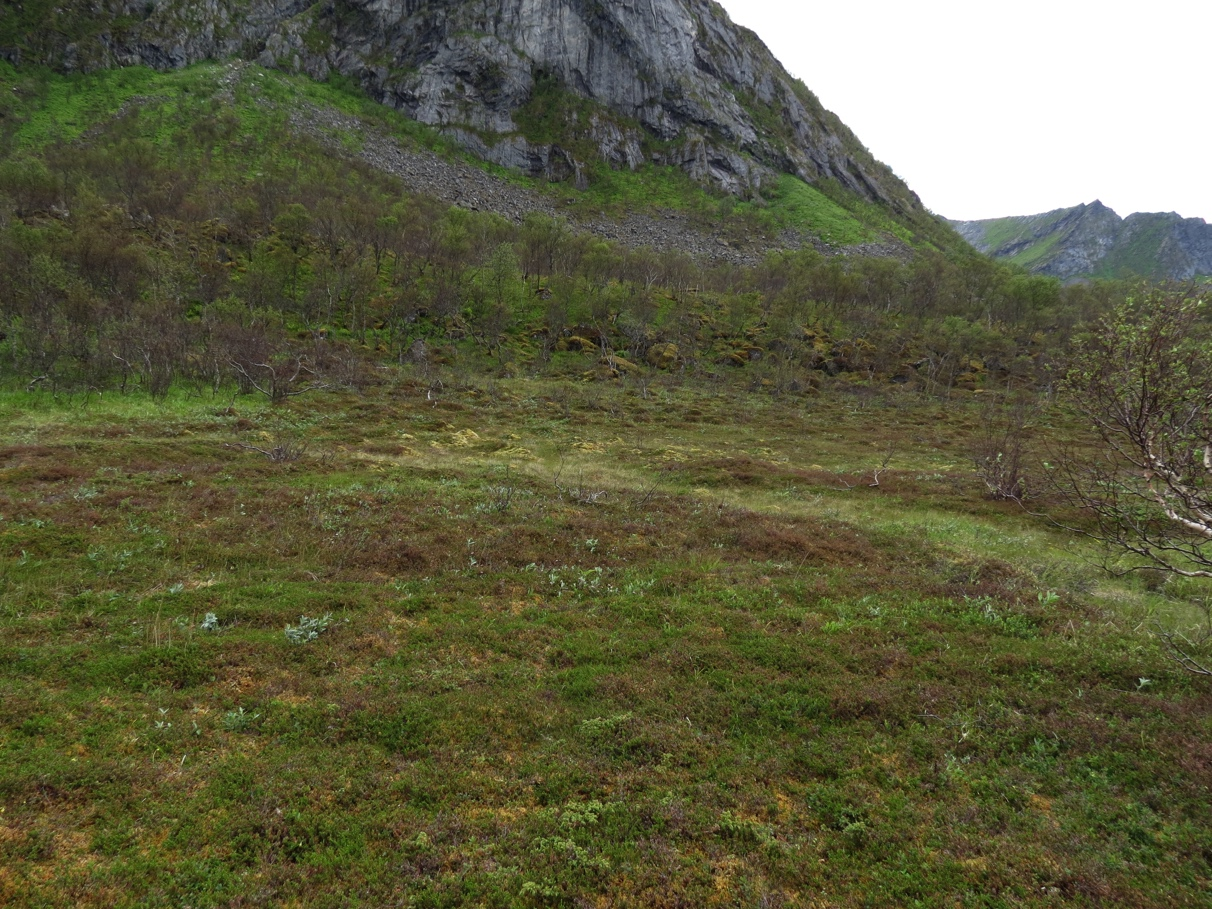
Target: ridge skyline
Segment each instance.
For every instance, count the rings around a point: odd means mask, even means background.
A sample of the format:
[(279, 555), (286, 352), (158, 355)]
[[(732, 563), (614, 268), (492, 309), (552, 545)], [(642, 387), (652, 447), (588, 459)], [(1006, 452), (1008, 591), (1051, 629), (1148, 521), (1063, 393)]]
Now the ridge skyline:
[[(1101, 199), (1118, 213), (1170, 213), (1212, 221), (1212, 180), (1198, 178), (1207, 171), (1200, 152), (1212, 142), (1212, 125), (1190, 116), (1201, 107), (1200, 37), (1212, 32), (1212, 7), (1162, 0), (1143, 11), (1110, 10), (1089, 0), (1074, 0), (1061, 6), (1026, 0), (1009, 15), (1004, 8), (978, 8), (952, 0), (930, 0), (910, 7), (885, 0), (873, 0), (859, 26), (847, 10), (816, 4), (790, 9), (775, 0), (720, 0), (735, 22), (756, 32), (788, 70), (803, 81), (884, 161), (919, 194), (929, 210), (950, 220), (984, 220), (1071, 207), (1079, 200)], [(852, 40), (822, 40), (822, 36), (847, 36)]]

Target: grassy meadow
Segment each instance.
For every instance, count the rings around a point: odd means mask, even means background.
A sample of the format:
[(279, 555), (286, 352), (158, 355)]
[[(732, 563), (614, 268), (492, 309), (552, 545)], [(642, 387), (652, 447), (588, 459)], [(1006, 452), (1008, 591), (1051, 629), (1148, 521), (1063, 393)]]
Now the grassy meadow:
[(981, 425), (980, 396), (959, 392), (950, 400), (836, 384), (815, 397), (783, 398), (663, 375), (654, 382), (500, 378), (402, 368), (361, 392), (319, 391), (274, 408), (255, 396), (5, 393), (0, 412), (0, 904), (26, 907), (293, 906), (523, 907), (1206, 906), (1211, 898), (1209, 686), (1175, 670), (1147, 631), (1151, 618), (1188, 623), (1186, 591), (1104, 576), (1087, 553), (1015, 504), (989, 501), (967, 458)]

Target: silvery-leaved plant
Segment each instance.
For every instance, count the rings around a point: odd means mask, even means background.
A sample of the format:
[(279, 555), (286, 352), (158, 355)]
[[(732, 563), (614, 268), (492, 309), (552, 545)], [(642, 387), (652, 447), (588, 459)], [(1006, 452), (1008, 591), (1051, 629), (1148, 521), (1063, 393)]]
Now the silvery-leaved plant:
[(298, 626), (286, 625), (285, 634), (290, 643), (301, 644), (311, 642), (327, 629), (331, 618), (331, 613), (326, 613), (323, 617), (311, 618), (301, 614)]

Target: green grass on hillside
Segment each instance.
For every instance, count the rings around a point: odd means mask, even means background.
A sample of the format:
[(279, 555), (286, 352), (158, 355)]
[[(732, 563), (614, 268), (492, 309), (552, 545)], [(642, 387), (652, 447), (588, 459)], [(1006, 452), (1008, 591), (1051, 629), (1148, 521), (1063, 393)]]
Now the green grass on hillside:
[[(958, 241), (933, 229), (906, 227), (878, 206), (860, 200), (838, 187), (813, 187), (787, 174), (761, 203), (735, 203), (694, 182), (680, 168), (647, 164), (635, 171), (614, 170), (600, 163), (589, 168), (589, 188), (554, 187), (469, 157), (437, 131), (369, 99), (348, 80), (337, 76), (324, 83), (247, 64), (208, 63), (163, 73), (138, 66), (65, 76), (38, 69), (19, 69), (0, 63), (0, 86), (16, 123), (10, 137), (14, 151), (36, 152), (57, 141), (75, 142), (90, 130), (102, 128), (120, 114), (144, 119), (139, 132), (165, 146), (182, 124), (204, 117), (235, 116), (243, 135), (259, 141), (286, 130), (286, 118), (301, 102), (343, 113), (406, 144), (421, 145), (468, 162), (539, 191), (557, 194), (570, 211), (588, 214), (665, 210), (688, 211), (739, 237), (758, 231), (773, 235), (786, 229), (804, 232), (835, 246), (854, 245), (889, 233), (911, 244), (952, 248)], [(568, 116), (569, 93), (547, 88), (518, 117), (531, 141), (555, 141), (559, 118)], [(334, 138), (355, 152), (363, 139), (359, 129), (346, 129)], [(590, 161), (594, 152), (571, 141), (571, 150)], [(246, 161), (247, 150), (237, 150), (232, 163)], [(578, 101), (574, 111), (583, 115), (588, 102)]]
[(1161, 251), (1164, 243), (1171, 234), (1173, 225), (1165, 219), (1145, 216), (1144, 225), (1133, 230), (1130, 235), (1130, 243), (1118, 243), (1099, 264), (1097, 276), (1115, 278), (1130, 275), (1141, 275), (1159, 278), (1165, 267), (1161, 259)]
[(17, 99), (17, 112), (24, 120), (16, 134), (19, 148), (41, 148), (54, 141), (74, 141), (96, 124), (112, 117), (134, 98), (152, 91), (166, 95), (179, 95), (195, 87), (214, 93), (215, 81), (212, 75), (204, 89), (196, 70), (173, 79), (141, 67), (135, 67), (70, 77), (56, 77), (44, 72), (19, 71), (6, 64), (0, 64), (0, 84)]
[(769, 215), (780, 225), (815, 234), (827, 243), (837, 246), (855, 245), (873, 238), (873, 232), (862, 220), (817, 189), (790, 175), (785, 175), (780, 178), (777, 190), (771, 194), (769, 201)]
[(1062, 237), (1061, 232), (1054, 232), (1035, 242), (1007, 260), (1014, 264), (1030, 270), (1036, 265), (1045, 263), (1051, 256)]
[(679, 169), (669, 166), (645, 165), (636, 171), (615, 171), (603, 166), (593, 170), (589, 188), (575, 197), (574, 208), (590, 214), (602, 210), (617, 213), (655, 208), (695, 213), (710, 220), (713, 226), (725, 228), (744, 225), (774, 235), (788, 229), (818, 237), (832, 246), (845, 247), (877, 239), (882, 231), (910, 242), (914, 236), (907, 228), (894, 222), (873, 205), (863, 205), (853, 199), (849, 210), (817, 188), (791, 175), (784, 175), (779, 179), (777, 188), (759, 202), (742, 202), (713, 195)]
[(584, 191), (565, 195), (573, 200), (572, 210), (584, 212), (588, 217), (599, 211), (617, 214), (658, 209), (704, 213), (718, 210), (719, 199), (693, 180), (682, 170), (666, 165), (644, 164), (635, 171), (617, 170), (601, 165), (591, 171), (588, 187)]
[(982, 222), (984, 234), (984, 242), (990, 250), (997, 250), (1033, 237), (1033, 224), (1027, 219), (1015, 217), (1008, 218)]
[(1073, 209), (1065, 209), (1043, 215), (1023, 217), (1019, 216), (981, 221), (983, 233), (983, 247), (993, 254), (1028, 241), (1028, 246), (1008, 259), (1015, 264), (1028, 268), (1045, 260), (1051, 253), (1061, 235), (1054, 230), (1055, 223), (1072, 213)]
[[(56, 141), (76, 141), (84, 132), (104, 125), (121, 111), (149, 111), (168, 129), (178, 129), (202, 112), (234, 112), (249, 129), (280, 125), (284, 115), (301, 101), (350, 115), (401, 140), (421, 144), (453, 154), (456, 150), (434, 130), (371, 100), (346, 78), (336, 76), (325, 82), (245, 64), (207, 63), (161, 73), (145, 67), (118, 68), (86, 74), (62, 75), (39, 69), (18, 69), (0, 61), (0, 87), (16, 98), (13, 113), (19, 122), (14, 136), (19, 149), (36, 150)], [(344, 137), (356, 145), (356, 134)]]

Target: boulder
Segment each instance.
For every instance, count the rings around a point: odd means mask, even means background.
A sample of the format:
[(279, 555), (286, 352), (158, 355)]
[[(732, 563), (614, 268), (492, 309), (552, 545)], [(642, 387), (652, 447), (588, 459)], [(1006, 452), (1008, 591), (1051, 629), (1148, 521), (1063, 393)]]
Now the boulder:
[(680, 359), (680, 352), (677, 345), (669, 342), (653, 345), (647, 352), (646, 359), (649, 364), (659, 369), (669, 369), (675, 367)]

